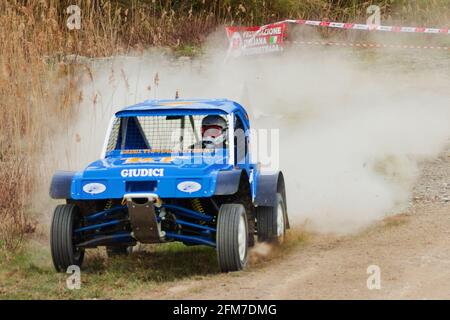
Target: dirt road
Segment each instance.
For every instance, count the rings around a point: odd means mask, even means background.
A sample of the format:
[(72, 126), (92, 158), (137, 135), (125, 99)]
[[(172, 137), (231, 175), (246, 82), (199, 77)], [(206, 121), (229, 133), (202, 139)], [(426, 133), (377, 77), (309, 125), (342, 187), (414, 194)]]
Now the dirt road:
[[(450, 299), (450, 150), (434, 160), (424, 164), (422, 176), (417, 183), (410, 208), (400, 215), (387, 218), (365, 231), (356, 235), (342, 237), (318, 235), (308, 235), (307, 240), (284, 253), (275, 253), (278, 257), (254, 264), (246, 271), (237, 273), (216, 275), (193, 280), (186, 280), (161, 286), (157, 291), (139, 293), (135, 298), (150, 299), (155, 298), (170, 299), (360, 299), (407, 299), (411, 298), (422, 299), (441, 298)], [(381, 271), (381, 288), (372, 290), (367, 289), (367, 269), (369, 265), (378, 265)]]

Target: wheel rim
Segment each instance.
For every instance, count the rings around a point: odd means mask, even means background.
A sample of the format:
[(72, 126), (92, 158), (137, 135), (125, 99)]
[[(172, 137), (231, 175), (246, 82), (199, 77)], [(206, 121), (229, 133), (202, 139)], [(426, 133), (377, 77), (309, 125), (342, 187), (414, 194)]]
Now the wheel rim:
[(284, 218), (284, 214), (283, 210), (282, 203), (280, 202), (277, 209), (277, 236), (280, 240), (284, 235), (284, 225), (285, 227)]
[(241, 216), (239, 221), (238, 234), (238, 239), (239, 257), (242, 262), (245, 259), (247, 246), (247, 237), (246, 226), (244, 216)]

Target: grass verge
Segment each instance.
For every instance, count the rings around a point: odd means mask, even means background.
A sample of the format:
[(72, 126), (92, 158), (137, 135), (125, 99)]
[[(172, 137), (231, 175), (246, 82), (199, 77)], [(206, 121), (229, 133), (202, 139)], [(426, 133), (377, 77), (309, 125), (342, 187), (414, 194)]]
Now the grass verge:
[(87, 251), (86, 259), (81, 272), (81, 289), (68, 290), (66, 281), (70, 274), (56, 273), (51, 262), (51, 258), (47, 243), (29, 242), (13, 255), (9, 255), (4, 250), (0, 254), (0, 299), (126, 299), (132, 297), (134, 292), (142, 292), (148, 290), (161, 290), (161, 285), (184, 279), (200, 276), (210, 275), (218, 273), (215, 250), (207, 247), (187, 247), (178, 243), (172, 243), (160, 245), (150, 245), (140, 252), (134, 252), (131, 256), (107, 258), (104, 249), (98, 249)]

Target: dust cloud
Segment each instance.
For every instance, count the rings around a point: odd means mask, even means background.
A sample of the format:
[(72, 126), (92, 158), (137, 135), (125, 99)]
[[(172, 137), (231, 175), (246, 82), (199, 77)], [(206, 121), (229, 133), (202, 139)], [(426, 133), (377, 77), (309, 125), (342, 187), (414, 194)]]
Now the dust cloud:
[(408, 204), (414, 182), (420, 172), (420, 162), (435, 156), (444, 148), (450, 137), (450, 82), (449, 75), (450, 57), (442, 53), (429, 51), (405, 51), (381, 49), (358, 51), (343, 48), (313, 47), (288, 48), (282, 55), (244, 58), (224, 61), (223, 38), (213, 36), (210, 41), (203, 56), (192, 60), (175, 58), (162, 51), (149, 51), (141, 55), (92, 60), (87, 64), (93, 77), (86, 75), (82, 89), (83, 100), (78, 107), (79, 113), (65, 134), (53, 140), (52, 149), (56, 161), (51, 168), (78, 170), (99, 157), (108, 123), (113, 113), (122, 107), (149, 99), (171, 99), (178, 89), (182, 98), (227, 98), (243, 103), (249, 112), (253, 127), (261, 129), (279, 129), (279, 166), (285, 175), (291, 224), (304, 226), (307, 230), (338, 233), (354, 232), (385, 216), (399, 212)]

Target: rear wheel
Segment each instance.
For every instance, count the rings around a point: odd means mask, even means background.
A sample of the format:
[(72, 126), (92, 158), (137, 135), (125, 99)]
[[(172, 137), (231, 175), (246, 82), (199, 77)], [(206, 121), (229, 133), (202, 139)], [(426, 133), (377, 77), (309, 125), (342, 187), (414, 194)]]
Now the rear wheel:
[(226, 272), (242, 270), (247, 265), (248, 245), (248, 222), (244, 206), (241, 204), (223, 204), (220, 208), (218, 216), (216, 240), (217, 252), (219, 266), (222, 272)]
[(75, 229), (81, 226), (81, 218), (78, 207), (72, 204), (68, 204), (64, 205), (58, 205), (55, 209), (52, 221), (50, 242), (52, 258), (55, 268), (59, 272), (65, 272), (69, 266), (74, 265), (81, 266), (84, 258), (84, 250), (76, 247), (77, 238), (74, 232)]
[(264, 242), (269, 242), (282, 243), (284, 240), (286, 232), (286, 227), (287, 223), (286, 218), (286, 207), (281, 194), (277, 192), (276, 197), (276, 205), (272, 207), (266, 206), (257, 207), (257, 224), (258, 240)]

